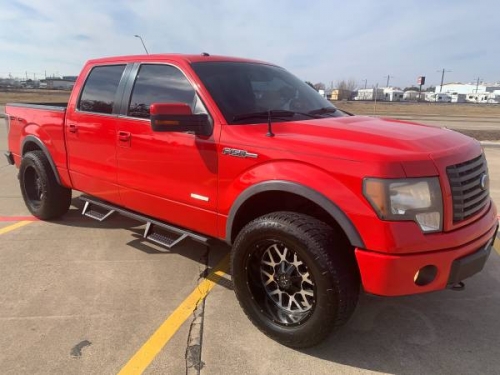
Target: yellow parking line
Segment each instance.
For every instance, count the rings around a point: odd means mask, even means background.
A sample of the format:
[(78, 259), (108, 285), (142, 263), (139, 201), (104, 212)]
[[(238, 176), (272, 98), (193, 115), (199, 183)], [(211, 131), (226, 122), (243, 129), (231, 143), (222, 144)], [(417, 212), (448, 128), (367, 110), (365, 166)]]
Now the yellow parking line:
[(7, 233), (24, 226), (33, 222), (34, 221), (21, 221), (16, 223), (1, 229), (0, 230), (0, 235)]
[(135, 354), (121, 370), (117, 375), (131, 375), (142, 374), (156, 356), (168, 342), (182, 325), (192, 314), (196, 308), (208, 294), (219, 280), (224, 276), (229, 267), (229, 255), (227, 255), (197, 287), (174, 311), (160, 326)]

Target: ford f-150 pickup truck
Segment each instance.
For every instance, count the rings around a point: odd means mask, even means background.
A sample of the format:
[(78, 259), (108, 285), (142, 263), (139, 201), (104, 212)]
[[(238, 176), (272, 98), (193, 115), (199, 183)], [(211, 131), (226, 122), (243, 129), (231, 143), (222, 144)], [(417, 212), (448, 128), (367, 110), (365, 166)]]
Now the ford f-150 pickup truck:
[(237, 299), (250, 320), (267, 335), (290, 347), (307, 347), (322, 341), (331, 331), (346, 322), (355, 309), (360, 291), (385, 296), (400, 296), (463, 286), (462, 280), (480, 271), (488, 258), (498, 228), (497, 211), (489, 195), (487, 162), (479, 142), (453, 131), (402, 121), (356, 116), (341, 111), (288, 71), (272, 64), (244, 59), (204, 55), (175, 55), (167, 54), (105, 58), (89, 61), (79, 75), (67, 105), (7, 104), (6, 111), (9, 131), (7, 159), (19, 168), (20, 189), (30, 213), (44, 221), (59, 217), (69, 210), (73, 190), (83, 192), (84, 215), (102, 221), (115, 211), (146, 223), (144, 237), (170, 248), (186, 238), (204, 242), (213, 237), (232, 245), (231, 270)]

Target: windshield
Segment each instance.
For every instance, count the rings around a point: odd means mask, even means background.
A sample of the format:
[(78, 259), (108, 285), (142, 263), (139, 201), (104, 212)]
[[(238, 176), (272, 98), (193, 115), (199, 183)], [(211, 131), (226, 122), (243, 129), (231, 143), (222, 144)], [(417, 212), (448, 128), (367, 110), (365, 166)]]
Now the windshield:
[(346, 116), (343, 112), (337, 109), (327, 100), (307, 84), (283, 69), (275, 66), (256, 63), (228, 62), (199, 62), (191, 64), (194, 70), (210, 93), (222, 112), (228, 124), (257, 123), (268, 122), (266, 112), (283, 121), (291, 121), (307, 119)]

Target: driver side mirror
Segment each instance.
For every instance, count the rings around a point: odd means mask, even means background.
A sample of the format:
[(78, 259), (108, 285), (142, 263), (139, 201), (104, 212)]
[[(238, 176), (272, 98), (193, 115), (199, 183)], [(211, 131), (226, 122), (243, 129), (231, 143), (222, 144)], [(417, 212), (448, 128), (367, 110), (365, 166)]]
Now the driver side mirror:
[(153, 131), (158, 132), (192, 132), (197, 135), (210, 136), (212, 129), (208, 114), (193, 114), (189, 105), (182, 103), (153, 103), (150, 107), (150, 118)]

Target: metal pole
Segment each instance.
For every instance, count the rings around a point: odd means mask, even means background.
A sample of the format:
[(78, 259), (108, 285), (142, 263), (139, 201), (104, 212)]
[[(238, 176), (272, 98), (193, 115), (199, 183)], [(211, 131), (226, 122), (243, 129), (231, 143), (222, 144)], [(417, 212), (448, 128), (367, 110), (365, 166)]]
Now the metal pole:
[(442, 71), (438, 71), (436, 72), (441, 72), (442, 74), (440, 88), (440, 94), (442, 91), (442, 87), (443, 85), (445, 72), (452, 72), (450, 71), (445, 70), (445, 68), (443, 68)]
[(442, 92), (442, 88), (444, 80), (445, 69), (443, 67), (442, 74), (440, 88), (440, 93)]
[(150, 54), (149, 53), (141, 36), (139, 35), (133, 35), (138, 38), (139, 38), (143, 46), (146, 53), (146, 54)]

